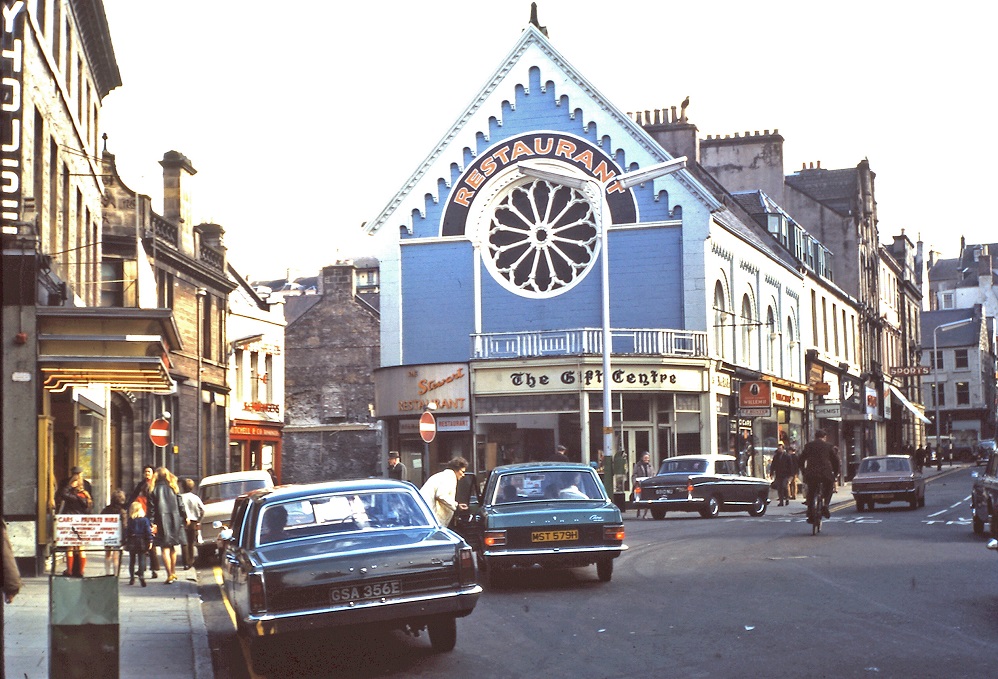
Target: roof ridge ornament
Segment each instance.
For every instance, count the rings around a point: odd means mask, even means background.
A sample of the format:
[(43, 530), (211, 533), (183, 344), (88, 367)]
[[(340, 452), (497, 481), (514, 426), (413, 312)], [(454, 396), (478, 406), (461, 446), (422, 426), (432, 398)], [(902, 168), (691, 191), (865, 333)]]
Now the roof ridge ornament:
[(537, 3), (532, 1), (531, 5), (531, 9), (529, 23), (534, 26), (546, 37), (550, 37), (547, 28), (544, 26), (540, 26), (537, 13)]

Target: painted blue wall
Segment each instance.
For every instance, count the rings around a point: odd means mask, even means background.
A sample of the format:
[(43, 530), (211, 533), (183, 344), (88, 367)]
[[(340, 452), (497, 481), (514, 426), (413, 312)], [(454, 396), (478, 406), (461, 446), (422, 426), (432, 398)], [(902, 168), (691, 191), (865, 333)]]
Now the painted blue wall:
[[(470, 359), (475, 307), (472, 245), (464, 236), (445, 241), (401, 247), (402, 349), (404, 364), (462, 361)], [(675, 224), (611, 231), (611, 322), (617, 328), (683, 328), (682, 228)], [(601, 327), (601, 282), (599, 261), (583, 281), (566, 293), (547, 299), (528, 299), (510, 292), (497, 283), (483, 266), (481, 274), (483, 332), (507, 332)], [(478, 153), (508, 138), (543, 129), (571, 133), (600, 146), (627, 170), (626, 160), (604, 130), (602, 141), (594, 123), (584, 130), (585, 112), (572, 108), (567, 96), (556, 102), (554, 85), (541, 92), (539, 69), (530, 69), (530, 95), (517, 86), (515, 110), (504, 102), (501, 127), (492, 117), (488, 137), (478, 134)], [(402, 242), (439, 236), (441, 220), (451, 189), (439, 180), (439, 201), (425, 197), (425, 216), (414, 214), (412, 235), (402, 232)], [(632, 189), (637, 199), (640, 223), (669, 221), (681, 217), (681, 208), (670, 209), (670, 198), (664, 191), (655, 197), (652, 182)], [(466, 167), (475, 160), (471, 152), (464, 148), (460, 166)], [(458, 162), (451, 163), (451, 188), (460, 177)], [(622, 132), (620, 146), (634, 144), (628, 134)]]
[(470, 337), (474, 329), (473, 253), (471, 243), (465, 240), (455, 240), (447, 242), (417, 245), (401, 249), (403, 364), (467, 361), (470, 355)]

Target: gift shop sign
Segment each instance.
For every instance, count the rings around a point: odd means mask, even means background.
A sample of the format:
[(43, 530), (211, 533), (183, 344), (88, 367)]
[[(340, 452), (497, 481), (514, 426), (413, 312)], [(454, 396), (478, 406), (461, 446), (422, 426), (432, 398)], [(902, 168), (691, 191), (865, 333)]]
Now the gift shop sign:
[[(581, 391), (603, 389), (603, 370), (596, 367), (571, 368), (555, 366), (543, 366), (528, 370), (509, 368), (478, 368), (475, 373), (475, 394), (507, 394)], [(610, 384), (614, 390), (629, 391), (669, 391), (706, 392), (705, 383), (707, 372), (699, 369), (679, 368), (670, 369), (659, 366), (628, 366), (612, 369), (610, 373)]]
[(65, 547), (121, 547), (120, 517), (116, 514), (82, 515), (60, 514), (55, 516), (55, 545)]

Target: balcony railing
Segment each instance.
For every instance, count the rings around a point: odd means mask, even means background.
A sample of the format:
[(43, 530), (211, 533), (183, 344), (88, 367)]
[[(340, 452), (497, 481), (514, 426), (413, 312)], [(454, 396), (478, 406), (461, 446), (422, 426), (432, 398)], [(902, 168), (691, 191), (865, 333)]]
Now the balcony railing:
[[(569, 355), (602, 355), (602, 329), (582, 328), (556, 331), (539, 331), (472, 334), (472, 356), (477, 359), (514, 358)], [(707, 357), (707, 334), (703, 332), (660, 329), (611, 329), (611, 350), (613, 355), (638, 355), (661, 356)]]

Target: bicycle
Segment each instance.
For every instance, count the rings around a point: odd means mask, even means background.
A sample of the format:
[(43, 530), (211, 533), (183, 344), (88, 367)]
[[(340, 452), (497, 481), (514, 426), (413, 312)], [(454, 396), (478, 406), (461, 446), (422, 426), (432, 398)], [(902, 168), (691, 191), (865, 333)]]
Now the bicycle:
[(819, 483), (813, 498), (813, 510), (810, 515), (813, 517), (812, 524), (812, 535), (816, 535), (820, 533), (821, 529), (821, 525), (826, 507), (827, 507), (825, 496), (825, 489), (827, 482), (823, 480)]

